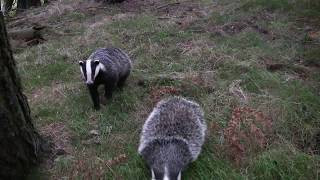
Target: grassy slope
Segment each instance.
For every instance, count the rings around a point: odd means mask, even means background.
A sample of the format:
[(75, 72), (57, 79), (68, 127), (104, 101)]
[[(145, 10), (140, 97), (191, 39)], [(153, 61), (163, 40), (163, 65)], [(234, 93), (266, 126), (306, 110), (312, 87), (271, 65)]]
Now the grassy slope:
[[(137, 154), (137, 145), (142, 125), (153, 105), (150, 96), (152, 88), (167, 86), (181, 88), (181, 94), (200, 103), (204, 108), (209, 127), (213, 124), (219, 124), (218, 133), (209, 128), (207, 142), (198, 160), (190, 165), (183, 175), (184, 179), (319, 179), (319, 156), (306, 154), (307, 145), (320, 129), (319, 119), (320, 115), (319, 78), (319, 69), (307, 69), (307, 78), (295, 71), (297, 60), (314, 61), (314, 53), (304, 49), (305, 35), (304, 27), (296, 21), (301, 17), (312, 19), (319, 17), (315, 10), (301, 11), (286, 0), (277, 1), (257, 0), (243, 0), (237, 1), (225, 0), (216, 2), (204, 1), (195, 4), (197, 8), (211, 7), (204, 15), (194, 16), (186, 24), (178, 25), (175, 18), (163, 19), (157, 17), (165, 15), (153, 10), (147, 10), (140, 13), (131, 13), (132, 17), (128, 15), (119, 15), (122, 11), (121, 6), (110, 6), (95, 15), (79, 11), (71, 11), (58, 18), (52, 18), (51, 22), (56, 23), (73, 22), (62, 28), (73, 34), (73, 36), (57, 37), (37, 46), (29, 48), (15, 54), (16, 59), (31, 106), (34, 119), (39, 128), (55, 122), (61, 122), (72, 131), (72, 151), (70, 155), (63, 155), (56, 159), (52, 169), (44, 172), (53, 178), (72, 177), (77, 178), (100, 177), (120, 179), (148, 179), (150, 174), (142, 159)], [(229, 87), (235, 80), (241, 80), (240, 85), (250, 99), (245, 106), (254, 107), (273, 119), (274, 134), (266, 150), (246, 157), (243, 167), (238, 167), (228, 160), (221, 145), (222, 131), (231, 117), (231, 112), (234, 107), (245, 105), (240, 99), (229, 93)], [(117, 46), (127, 51), (134, 59), (134, 70), (123, 92), (117, 92), (111, 101), (101, 111), (93, 112), (87, 90), (81, 81), (77, 63), (81, 59), (85, 59), (95, 48), (107, 45)], [(214, 86), (214, 91), (207, 91), (206, 87), (195, 85), (185, 80), (170, 81), (154, 78), (161, 74), (168, 74), (175, 72), (188, 74), (203, 71), (214, 72), (214, 77), (209, 80)], [(235, 22), (246, 22), (250, 20), (270, 33), (265, 34), (253, 28), (246, 28), (230, 35), (217, 33), (214, 29)], [(93, 129), (100, 131), (101, 145), (84, 145), (83, 140), (88, 139), (88, 132)], [(126, 162), (106, 168), (101, 162), (114, 158), (120, 154), (126, 154), (128, 158)], [(275, 63), (287, 64), (287, 68), (272, 72), (265, 69), (265, 60)], [(138, 86), (137, 82), (142, 79), (149, 79), (144, 86)], [(114, 16), (113, 20), (107, 20), (101, 25), (94, 24)], [(191, 43), (191, 48), (184, 46)], [(163, 0), (160, 4), (168, 2)]]

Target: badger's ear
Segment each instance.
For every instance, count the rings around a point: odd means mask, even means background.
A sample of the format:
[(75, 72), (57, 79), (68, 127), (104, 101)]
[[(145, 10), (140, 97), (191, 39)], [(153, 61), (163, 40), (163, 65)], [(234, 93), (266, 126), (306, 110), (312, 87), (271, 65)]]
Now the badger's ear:
[(100, 60), (94, 60), (94, 62), (97, 66), (100, 62)]
[(79, 61), (79, 65), (83, 65), (85, 63), (83, 61)]

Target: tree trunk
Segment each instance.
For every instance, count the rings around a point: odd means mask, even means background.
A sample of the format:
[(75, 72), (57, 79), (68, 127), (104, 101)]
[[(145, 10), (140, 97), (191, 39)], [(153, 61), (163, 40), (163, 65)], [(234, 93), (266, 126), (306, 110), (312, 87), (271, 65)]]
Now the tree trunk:
[(17, 2), (17, 6), (18, 10), (24, 10), (30, 7), (29, 0), (18, 0)]
[(30, 116), (30, 112), (26, 97), (22, 92), (22, 89), (19, 76), (17, 75), (15, 62), (13, 59), (12, 52), (9, 43), (3, 17), (0, 12), (0, 92), (0, 179), (25, 179), (26, 174), (29, 172), (30, 168), (39, 162), (39, 154), (41, 151), (43, 142), (44, 142), (35, 129)]
[(30, 4), (31, 6), (35, 6), (36, 7), (41, 6), (41, 0), (30, 0)]
[(38, 7), (36, 6), (41, 6), (41, 0), (18, 0), (17, 6), (18, 10), (24, 10), (29, 8), (33, 6)]

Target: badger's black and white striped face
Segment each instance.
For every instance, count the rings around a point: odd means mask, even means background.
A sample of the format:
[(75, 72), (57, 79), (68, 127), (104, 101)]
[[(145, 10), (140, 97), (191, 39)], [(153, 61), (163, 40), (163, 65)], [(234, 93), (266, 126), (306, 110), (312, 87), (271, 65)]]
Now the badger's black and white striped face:
[(79, 61), (80, 69), (83, 80), (85, 81), (87, 85), (92, 85), (94, 83), (95, 79), (98, 75), (100, 71), (104, 71), (105, 70), (103, 64), (101, 64), (99, 60), (94, 60), (88, 59), (90, 60), (83, 61)]
[(152, 179), (150, 180), (181, 180), (181, 171), (177, 172), (172, 172), (172, 170), (170, 171), (166, 165), (164, 168), (164, 172), (162, 171), (158, 171), (155, 169), (151, 169)]

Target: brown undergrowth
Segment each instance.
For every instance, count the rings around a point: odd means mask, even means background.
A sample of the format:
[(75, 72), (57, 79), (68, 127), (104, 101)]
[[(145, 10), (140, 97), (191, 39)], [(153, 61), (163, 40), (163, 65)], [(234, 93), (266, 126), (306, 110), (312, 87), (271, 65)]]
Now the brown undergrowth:
[(178, 94), (182, 91), (181, 90), (173, 87), (165, 86), (164, 87), (152, 88), (150, 95), (150, 100), (151, 100), (153, 104), (155, 104), (165, 97), (167, 95), (180, 95)]
[(272, 120), (266, 116), (261, 112), (249, 107), (238, 107), (233, 110), (232, 115), (227, 127), (224, 130), (225, 144), (226, 152), (237, 165), (242, 165), (245, 157), (251, 155), (262, 150), (266, 148), (269, 142), (269, 136), (272, 130)]

